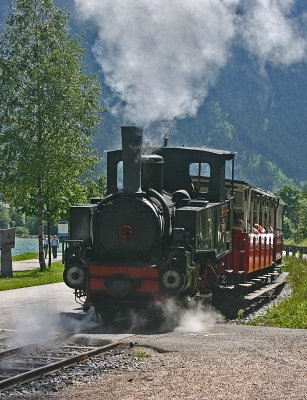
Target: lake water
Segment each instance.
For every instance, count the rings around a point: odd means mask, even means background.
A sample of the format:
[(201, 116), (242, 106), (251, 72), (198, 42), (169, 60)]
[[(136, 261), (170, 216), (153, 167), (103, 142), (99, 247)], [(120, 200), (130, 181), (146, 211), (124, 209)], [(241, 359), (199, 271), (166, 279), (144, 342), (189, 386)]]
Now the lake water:
[[(30, 252), (38, 252), (38, 238), (24, 238), (16, 237), (15, 242), (15, 248), (12, 249), (12, 255), (17, 255)], [(61, 244), (59, 250), (60, 252), (61, 250)]]
[(36, 238), (24, 238), (16, 237), (15, 242), (15, 248), (12, 249), (12, 255), (17, 255), (29, 252), (38, 252), (38, 239)]

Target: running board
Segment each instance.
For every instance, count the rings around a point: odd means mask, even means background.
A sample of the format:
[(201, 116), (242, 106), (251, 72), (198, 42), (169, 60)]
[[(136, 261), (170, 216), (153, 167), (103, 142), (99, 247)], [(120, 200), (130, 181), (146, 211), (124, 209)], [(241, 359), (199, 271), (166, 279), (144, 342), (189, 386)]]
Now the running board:
[(273, 290), (284, 283), (288, 275), (288, 273), (287, 272), (283, 272), (278, 276), (274, 282), (274, 283), (269, 284), (260, 289), (256, 290), (251, 293), (244, 296), (242, 300), (251, 301), (263, 295), (264, 294)]

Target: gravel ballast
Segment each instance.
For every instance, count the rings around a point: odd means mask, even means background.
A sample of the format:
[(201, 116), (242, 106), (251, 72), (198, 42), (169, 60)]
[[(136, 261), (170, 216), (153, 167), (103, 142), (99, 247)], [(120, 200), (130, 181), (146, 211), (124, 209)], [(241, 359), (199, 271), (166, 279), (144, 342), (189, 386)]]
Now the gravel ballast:
[(199, 331), (181, 329), (157, 335), (140, 336), (120, 348), (108, 353), (108, 361), (103, 356), (97, 357), (86, 366), (73, 368), (58, 374), (43, 384), (37, 381), (35, 391), (24, 387), (23, 392), (7, 391), (7, 399), (51, 400), (84, 398), (117, 400), (144, 399), (174, 399), (178, 400), (221, 399), (271, 399), (307, 399), (307, 330), (300, 330), (245, 326), (226, 324), (218, 324), (213, 327)]

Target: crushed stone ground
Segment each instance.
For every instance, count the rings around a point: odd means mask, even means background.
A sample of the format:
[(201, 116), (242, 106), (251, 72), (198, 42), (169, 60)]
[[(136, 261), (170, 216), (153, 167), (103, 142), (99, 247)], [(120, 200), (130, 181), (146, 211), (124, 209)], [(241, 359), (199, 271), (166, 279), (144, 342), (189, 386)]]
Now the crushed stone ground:
[(163, 400), (167, 399), (186, 400), (219, 399), (248, 400), (265, 399), (276, 400), (291, 399), (300, 400), (307, 399), (307, 330), (300, 330), (245, 326), (226, 324), (218, 324), (204, 331), (187, 331), (177, 330), (157, 335), (139, 336), (131, 349), (129, 343), (122, 347), (131, 362), (131, 368), (108, 369), (96, 375), (87, 374), (81, 378), (75, 379), (71, 376), (71, 382), (55, 391), (33, 393), (13, 394), (6, 398), (16, 400), (55, 400), (85, 398), (109, 400)]

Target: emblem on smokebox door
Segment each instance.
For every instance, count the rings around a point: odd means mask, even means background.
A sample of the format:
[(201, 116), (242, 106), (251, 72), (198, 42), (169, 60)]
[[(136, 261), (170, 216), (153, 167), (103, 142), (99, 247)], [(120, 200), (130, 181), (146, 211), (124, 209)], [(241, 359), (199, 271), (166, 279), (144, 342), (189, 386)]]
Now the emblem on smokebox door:
[(119, 230), (119, 236), (124, 243), (131, 239), (133, 237), (134, 233), (134, 231), (131, 225), (125, 224), (121, 226)]

